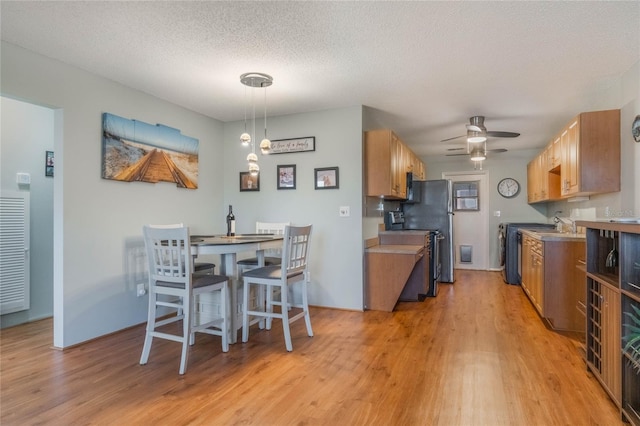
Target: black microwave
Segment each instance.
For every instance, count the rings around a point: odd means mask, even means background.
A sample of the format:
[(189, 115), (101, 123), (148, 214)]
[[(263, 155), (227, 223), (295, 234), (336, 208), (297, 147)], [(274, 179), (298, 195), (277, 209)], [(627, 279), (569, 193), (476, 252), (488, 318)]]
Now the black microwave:
[(413, 173), (408, 172), (406, 178), (407, 186), (406, 195), (407, 197), (404, 203), (420, 203), (421, 201), (420, 181), (415, 181), (413, 178)]

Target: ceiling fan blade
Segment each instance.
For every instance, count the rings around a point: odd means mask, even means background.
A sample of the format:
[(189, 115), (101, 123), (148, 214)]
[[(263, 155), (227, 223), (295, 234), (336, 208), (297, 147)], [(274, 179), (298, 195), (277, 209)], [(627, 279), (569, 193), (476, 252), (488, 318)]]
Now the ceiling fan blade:
[(487, 136), (493, 137), (510, 138), (519, 137), (520, 133), (501, 131), (487, 131)]
[(466, 137), (468, 136), (466, 134), (464, 135), (459, 136), (446, 139), (439, 141), (441, 142), (445, 142), (461, 138)]
[(484, 129), (481, 127), (476, 125), (468, 124), (466, 126), (467, 130), (478, 132), (483, 132)]
[(447, 156), (468, 156), (469, 154), (465, 152), (465, 153), (448, 154), (445, 155)]
[(487, 152), (498, 153), (507, 152), (507, 149), (491, 149), (487, 150)]

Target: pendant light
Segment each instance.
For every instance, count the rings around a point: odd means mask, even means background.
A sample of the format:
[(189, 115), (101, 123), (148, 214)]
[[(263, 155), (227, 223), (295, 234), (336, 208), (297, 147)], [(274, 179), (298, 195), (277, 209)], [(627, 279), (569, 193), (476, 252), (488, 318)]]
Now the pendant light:
[(260, 147), (262, 154), (269, 154), (271, 149), (271, 142), (267, 137), (267, 110), (266, 89), (264, 92), (264, 139), (260, 142)]
[(247, 133), (247, 88), (245, 85), (244, 108), (244, 133), (241, 134), (240, 139), (242, 145), (245, 146), (249, 146), (249, 145), (251, 141), (251, 137), (249, 133)]
[(267, 139), (266, 114), (266, 88), (272, 85), (274, 79), (267, 74), (255, 72), (241, 74), (240, 79), (241, 83), (247, 87), (250, 87), (252, 91), (251, 101), (252, 105), (252, 124), (253, 122), (252, 136), (246, 132), (246, 87), (245, 89), (245, 131), (240, 138), (242, 144), (246, 146), (251, 145), (252, 152), (247, 156), (248, 166), (249, 171), (252, 176), (258, 175), (259, 171), (259, 167), (257, 162), (258, 158), (256, 154), (255, 139), (255, 103), (254, 88), (265, 88), (264, 104), (265, 118), (264, 116), (265, 123), (264, 134), (265, 136), (260, 145), (263, 154), (268, 153), (271, 147), (271, 142)]

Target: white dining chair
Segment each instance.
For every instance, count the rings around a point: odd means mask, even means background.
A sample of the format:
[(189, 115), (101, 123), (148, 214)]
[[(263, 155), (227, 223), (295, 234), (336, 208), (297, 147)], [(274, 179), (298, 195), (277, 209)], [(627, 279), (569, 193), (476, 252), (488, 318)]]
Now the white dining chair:
[[(229, 351), (228, 334), (229, 325), (227, 312), (228, 294), (228, 277), (210, 274), (194, 273), (190, 241), (189, 229), (181, 224), (175, 225), (144, 225), (143, 231), (149, 268), (149, 297), (148, 318), (145, 339), (140, 364), (147, 364), (154, 338), (161, 338), (182, 343), (182, 349), (179, 373), (184, 374), (187, 368), (188, 356), (188, 347), (194, 343), (196, 332), (221, 336), (223, 353)], [(206, 321), (197, 321), (196, 306), (199, 296), (207, 292), (219, 294), (219, 313), (208, 317)], [(182, 334), (173, 333), (171, 329), (161, 327), (178, 321), (182, 321)], [(176, 314), (165, 317), (165, 311), (158, 313), (159, 308), (176, 309)]]
[[(290, 225), (290, 222), (265, 222), (257, 221), (255, 230), (256, 234), (262, 234), (283, 235), (285, 230), (286, 226)], [(244, 272), (258, 267), (258, 259), (256, 256), (238, 260), (237, 263), (238, 278), (242, 283), (242, 276)], [(272, 266), (281, 264), (281, 249), (270, 249), (265, 250), (264, 261), (264, 266)], [(264, 289), (257, 288), (251, 296), (252, 305), (259, 306), (264, 306), (266, 298)], [(272, 297), (277, 297), (280, 289), (272, 288)], [(264, 321), (259, 321), (260, 329), (264, 328)], [(240, 311), (243, 309), (241, 305)]]
[[(264, 234), (283, 235), (286, 226), (291, 224), (288, 222), (256, 222), (256, 234)], [(245, 259), (237, 260), (238, 272), (238, 278), (241, 278), (243, 272), (254, 268), (258, 267), (258, 261), (257, 257), (252, 257)], [(264, 267), (265, 266), (279, 265), (281, 261), (281, 251), (278, 249), (271, 249), (265, 251)]]
[[(308, 336), (313, 336), (308, 303), (307, 286), (309, 247), (312, 225), (306, 226), (286, 226), (285, 231), (280, 265), (265, 266), (247, 271), (243, 276), (244, 285), (243, 290), (243, 318), (242, 341), (247, 343), (249, 335), (250, 317), (254, 319), (266, 319), (266, 328), (271, 329), (273, 318), (281, 318), (287, 352), (292, 350), (290, 323), (304, 317)], [(265, 306), (249, 309), (249, 297), (251, 290), (251, 286), (263, 286), (267, 287)], [(301, 294), (301, 304), (289, 299), (289, 288), (295, 285), (299, 286)], [(272, 288), (280, 289), (280, 301), (274, 300)], [(273, 310), (274, 306), (279, 307), (279, 312)], [(300, 312), (289, 312), (294, 309), (300, 309)]]

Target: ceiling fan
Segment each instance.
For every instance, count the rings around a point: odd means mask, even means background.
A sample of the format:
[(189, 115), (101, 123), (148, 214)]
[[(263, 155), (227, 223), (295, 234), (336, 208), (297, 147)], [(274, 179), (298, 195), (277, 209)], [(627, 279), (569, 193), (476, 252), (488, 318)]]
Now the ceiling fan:
[(502, 131), (488, 131), (484, 125), (485, 116), (474, 116), (469, 119), (470, 123), (466, 125), (467, 130), (467, 134), (445, 139), (440, 142), (445, 142), (466, 137), (468, 143), (482, 142), (486, 141), (487, 137), (510, 138), (518, 137), (521, 133)]

